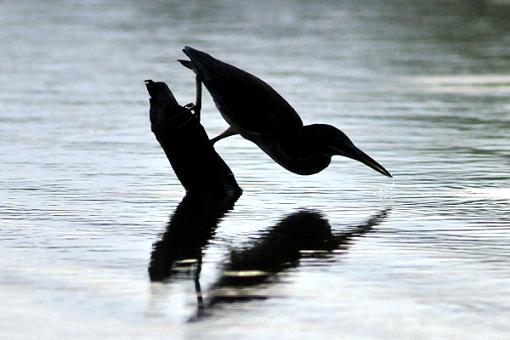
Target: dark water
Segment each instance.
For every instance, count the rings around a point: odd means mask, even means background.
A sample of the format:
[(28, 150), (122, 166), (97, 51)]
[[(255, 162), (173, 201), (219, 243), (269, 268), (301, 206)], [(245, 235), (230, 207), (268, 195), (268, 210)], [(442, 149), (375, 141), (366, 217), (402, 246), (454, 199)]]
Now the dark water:
[[(284, 338), (412, 338), (505, 339), (510, 335), (510, 143), (510, 3), (506, 1), (301, 1), (240, 3), (236, 1), (136, 2), (98, 1), (76, 2), (0, 1), (0, 216), (0, 338), (19, 338), (264, 338), (276, 334)], [(193, 101), (194, 86), (192, 74), (175, 62), (183, 45), (191, 45), (255, 73), (273, 85), (300, 113), (305, 123), (320, 122), (336, 125), (396, 176), (392, 181), (351, 160), (335, 158), (330, 168), (315, 176), (303, 177), (286, 172), (253, 145), (237, 136), (217, 143), (216, 148), (234, 172), (245, 193), (211, 233), (203, 237), (200, 281), (196, 280), (197, 256), (179, 259), (180, 269), (164, 283), (150, 283), (148, 270), (153, 244), (161, 239), (169, 219), (184, 195), (148, 125), (148, 97), (142, 80), (150, 78), (169, 82), (182, 104)], [(204, 102), (203, 123), (212, 137), (227, 127), (208, 96)]]

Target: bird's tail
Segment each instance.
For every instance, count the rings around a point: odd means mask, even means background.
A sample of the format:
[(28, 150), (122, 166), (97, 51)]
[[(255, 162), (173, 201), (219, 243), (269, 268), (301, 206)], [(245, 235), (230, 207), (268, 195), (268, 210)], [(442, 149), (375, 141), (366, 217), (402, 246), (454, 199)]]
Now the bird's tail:
[(200, 51), (186, 45), (183, 50), (184, 54), (189, 57), (190, 61), (183, 63), (181, 60), (180, 63), (187, 67), (191, 66), (192, 70), (198, 75), (205, 84), (210, 80), (223, 77), (224, 70), (225, 64), (221, 61), (216, 59), (210, 55), (204, 52)]
[(185, 67), (189, 69), (193, 70), (193, 63), (191, 61), (187, 60), (185, 60), (179, 59), (178, 62), (179, 62)]
[(190, 60), (185, 60), (179, 59), (178, 61), (184, 66), (194, 71), (202, 70), (212, 70), (218, 61), (208, 54), (190, 47), (186, 45), (183, 50), (184, 54), (190, 58)]

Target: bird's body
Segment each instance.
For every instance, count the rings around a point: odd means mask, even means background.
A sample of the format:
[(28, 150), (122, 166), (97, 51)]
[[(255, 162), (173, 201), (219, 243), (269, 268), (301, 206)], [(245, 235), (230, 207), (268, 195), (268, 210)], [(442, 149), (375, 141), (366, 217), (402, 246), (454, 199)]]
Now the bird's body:
[(252, 135), (278, 135), (288, 129), (295, 129), (303, 126), (301, 119), (292, 106), (271, 87), (261, 79), (238, 68), (218, 60), (203, 52), (187, 47), (183, 50), (191, 60), (193, 70), (211, 94), (216, 106), (229, 125), (246, 138)]
[(243, 70), (214, 58), (208, 54), (186, 46), (183, 51), (191, 61), (179, 60), (183, 65), (193, 70), (197, 77), (197, 81), (203, 83), (210, 93), (218, 109), (230, 127), (218, 137), (214, 138), (212, 142), (237, 134), (255, 143), (276, 162), (291, 172), (303, 175), (310, 175), (321, 171), (329, 165), (333, 155), (342, 155), (362, 162), (377, 171), (387, 176), (392, 176), (384, 168), (356, 147), (345, 134), (333, 126), (322, 124), (303, 125), (302, 120), (292, 106), (269, 85), (259, 78)]

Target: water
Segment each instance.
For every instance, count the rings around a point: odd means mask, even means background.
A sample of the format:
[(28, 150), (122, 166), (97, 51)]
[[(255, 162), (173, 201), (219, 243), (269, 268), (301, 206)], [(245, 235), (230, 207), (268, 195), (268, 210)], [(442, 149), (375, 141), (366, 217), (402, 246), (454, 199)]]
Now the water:
[[(508, 338), (510, 309), (510, 147), (507, 140), (510, 123), (510, 3), (503, 1), (333, 1), (316, 3), (299, 1), (243, 3), (234, 1), (138, 2), (95, 1), (79, 2), (1, 1), (0, 6), (0, 68), (0, 299), (0, 338), (240, 338), (266, 338), (272, 334), (284, 338), (491, 338)], [(150, 283), (148, 272), (153, 244), (160, 240), (170, 217), (185, 195), (148, 126), (148, 99), (143, 79), (167, 81), (182, 104), (193, 101), (194, 86), (192, 74), (175, 62), (183, 45), (191, 45), (248, 70), (268, 81), (299, 111), (305, 123), (320, 122), (336, 125), (395, 175), (392, 181), (358, 163), (337, 157), (324, 172), (307, 178), (287, 173), (246, 140), (233, 136), (215, 146), (234, 172), (245, 193), (221, 219), (213, 233), (203, 239), (199, 299), (196, 293), (196, 258), (187, 258), (165, 283)], [(226, 126), (207, 95), (202, 120), (211, 137), (221, 132)]]

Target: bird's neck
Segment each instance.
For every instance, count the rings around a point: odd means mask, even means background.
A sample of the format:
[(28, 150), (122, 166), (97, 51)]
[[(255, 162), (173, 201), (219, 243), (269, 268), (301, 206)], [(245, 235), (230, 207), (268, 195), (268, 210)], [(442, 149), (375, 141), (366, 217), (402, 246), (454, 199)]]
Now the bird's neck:
[(320, 172), (330, 164), (331, 157), (322, 153), (316, 140), (309, 135), (306, 126), (302, 128), (293, 130), (290, 134), (289, 132), (279, 138), (276, 144), (278, 146), (280, 154), (284, 156), (283, 158), (286, 162), (279, 162), (275, 159), (278, 163), (289, 170), (302, 175), (310, 175)]

